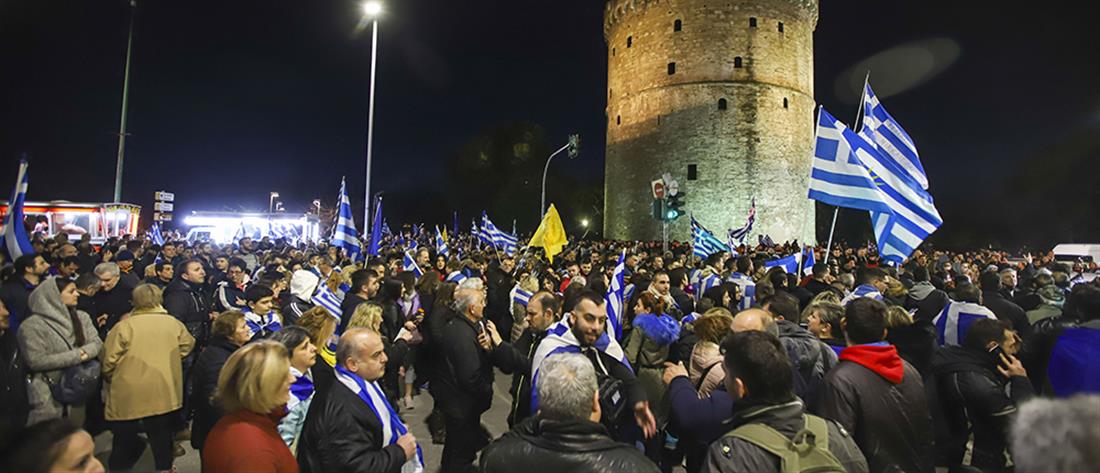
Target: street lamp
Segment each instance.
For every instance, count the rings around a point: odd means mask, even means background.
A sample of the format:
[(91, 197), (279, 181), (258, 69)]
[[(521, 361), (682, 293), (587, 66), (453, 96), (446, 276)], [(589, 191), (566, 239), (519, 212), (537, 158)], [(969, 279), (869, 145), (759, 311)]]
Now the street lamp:
[(370, 227), (371, 207), (371, 171), (373, 136), (374, 109), (376, 82), (378, 31), (378, 23), (377, 19), (381, 14), (383, 9), (380, 1), (370, 0), (362, 4), (363, 19), (371, 21), (372, 27), (371, 64), (369, 102), (368, 107), (368, 121), (365, 186), (364, 232)]
[(275, 199), (279, 197), (279, 193), (277, 192), (270, 192), (269, 203), (269, 214), (274, 212), (274, 203)]
[(122, 96), (120, 126), (118, 135), (119, 139), (117, 151), (116, 169), (113, 198), (113, 202), (121, 202), (122, 178), (124, 160), (127, 117), (130, 73), (133, 41), (134, 21), (136, 14), (136, 0), (130, 0), (131, 13), (127, 45)]
[(589, 230), (589, 220), (586, 218), (582, 218), (580, 222), (582, 227), (584, 228), (584, 232), (581, 237), (580, 239), (583, 240), (586, 236)]
[(545, 215), (546, 210), (545, 193), (547, 174), (550, 163), (554, 156), (564, 151), (568, 150), (569, 157), (572, 159), (576, 157), (579, 151), (580, 140), (578, 133), (570, 135), (567, 143), (549, 156), (544, 167), (544, 172), (542, 180), (541, 205), (540, 210), (540, 221)]

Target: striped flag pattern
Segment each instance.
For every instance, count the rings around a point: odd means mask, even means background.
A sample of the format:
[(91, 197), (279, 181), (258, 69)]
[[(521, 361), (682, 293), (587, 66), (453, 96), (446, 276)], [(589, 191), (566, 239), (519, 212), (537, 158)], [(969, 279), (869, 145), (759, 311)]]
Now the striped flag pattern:
[(712, 254), (727, 250), (727, 245), (717, 238), (708, 230), (703, 227), (692, 216), (691, 221), (691, 226), (693, 242), (693, 254), (705, 259)]
[(745, 225), (741, 228), (729, 230), (728, 237), (731, 242), (736, 239), (739, 243), (743, 243), (746, 238), (753, 227), (755, 220), (755, 215), (756, 211), (755, 204), (755, 200), (753, 197), (752, 202)]
[(483, 213), (482, 224), (479, 235), (479, 238), (484, 242), (500, 249), (510, 256), (515, 255), (518, 244), (518, 238), (514, 235), (503, 231), (497, 228), (489, 219), (487, 214)]
[(607, 303), (607, 311), (609, 327), (607, 331), (613, 338), (613, 340), (622, 340), (622, 318), (625, 313), (624, 307), (625, 271), (625, 249), (621, 253), (618, 263), (613, 271), (608, 290), (605, 296)]
[(355, 259), (360, 252), (360, 246), (355, 227), (349, 199), (346, 190), (346, 182), (342, 178), (338, 204), (338, 209), (336, 223), (334, 227), (334, 232), (331, 240), (333, 245), (344, 249), (347, 253), (348, 257)]
[(435, 229), (435, 241), (436, 251), (437, 255), (441, 255), (445, 257), (449, 257), (449, 249), (446, 241), (443, 237), (437, 225)]
[(16, 182), (8, 208), (3, 220), (3, 240), (2, 251), (7, 254), (11, 262), (25, 254), (33, 254), (34, 251), (24, 225), (24, 215), (23, 208), (28, 187), (28, 178), (27, 174), (28, 162), (24, 158), (20, 162)]

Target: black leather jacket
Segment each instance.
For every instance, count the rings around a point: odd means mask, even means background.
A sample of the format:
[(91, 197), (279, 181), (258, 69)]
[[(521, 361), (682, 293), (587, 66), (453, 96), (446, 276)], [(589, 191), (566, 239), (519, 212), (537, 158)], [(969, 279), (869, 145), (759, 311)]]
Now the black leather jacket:
[(536, 416), (527, 419), (487, 447), (481, 454), (479, 471), (485, 473), (510, 472), (537, 473), (543, 472), (550, 473), (564, 472), (579, 473), (657, 473), (659, 468), (637, 450), (628, 445), (612, 440), (602, 425), (585, 420), (550, 420)]
[(382, 446), (383, 432), (379, 419), (361, 398), (341, 382), (335, 381), (325, 398), (315, 398), (312, 402), (299, 441), (297, 456), (300, 469), (303, 473), (316, 472), (364, 472), (399, 473), (406, 460), (404, 450), (396, 444)]

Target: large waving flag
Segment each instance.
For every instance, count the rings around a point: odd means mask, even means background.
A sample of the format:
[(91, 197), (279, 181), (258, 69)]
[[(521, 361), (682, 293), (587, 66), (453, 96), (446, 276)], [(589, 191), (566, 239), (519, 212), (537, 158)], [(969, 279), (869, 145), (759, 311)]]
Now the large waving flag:
[(932, 233), (942, 224), (942, 220), (927, 189), (928, 181), (913, 141), (900, 125), (884, 108), (867, 82), (864, 89), (863, 110), (863, 126), (859, 134), (879, 151), (871, 160), (864, 162), (887, 197), (893, 212), (887, 213), (872, 211), (871, 216), (880, 255), (888, 262), (900, 264)]
[(820, 108), (816, 130), (816, 140), (811, 172), (808, 197), (834, 206), (852, 208), (892, 214), (892, 209), (879, 189), (864, 162), (874, 160), (873, 156), (879, 154), (874, 146), (852, 131), (822, 108)]
[(746, 223), (743, 227), (736, 229), (730, 229), (728, 232), (728, 237), (730, 241), (736, 240), (739, 244), (743, 243), (746, 238), (753, 227), (755, 220), (755, 215), (756, 211), (755, 204), (755, 200), (753, 197), (751, 206), (748, 214)]
[(771, 260), (764, 262), (764, 268), (781, 267), (788, 273), (797, 274), (802, 255), (801, 253), (796, 253), (785, 257)]
[(383, 220), (382, 215), (382, 198), (380, 194), (376, 199), (375, 208), (375, 213), (372, 219), (372, 225), (369, 244), (367, 250), (367, 255), (376, 256), (380, 253), (382, 239), (384, 228), (389, 229)]
[(718, 239), (708, 230), (700, 224), (692, 217), (691, 220), (691, 225), (693, 241), (693, 254), (705, 259), (712, 254), (727, 250), (727, 244)]
[(153, 243), (159, 245), (163, 246), (165, 242), (159, 223), (160, 222), (154, 222), (150, 228), (149, 235)]
[(976, 303), (960, 302), (951, 300), (944, 308), (932, 321), (936, 331), (939, 345), (962, 345), (965, 339), (966, 332), (972, 323), (983, 318), (996, 320), (996, 316), (987, 308)]
[(438, 226), (435, 229), (435, 241), (436, 251), (437, 255), (441, 255), (445, 257), (445, 258), (449, 256), (449, 248), (446, 241), (445, 237), (441, 233)]
[(332, 244), (345, 250), (349, 258), (355, 259), (361, 251), (360, 245), (352, 214), (350, 203), (346, 190), (346, 182), (342, 179), (338, 203), (338, 209), (336, 223), (333, 231)]
[(515, 235), (509, 234), (497, 228), (489, 219), (487, 214), (483, 213), (482, 224), (480, 231), (479, 238), (484, 242), (500, 249), (510, 256), (515, 255), (518, 245), (518, 239)]
[(33, 254), (34, 251), (24, 225), (24, 210), (25, 197), (28, 187), (28, 178), (27, 174), (28, 162), (24, 158), (20, 162), (15, 186), (3, 221), (3, 245), (1, 250), (6, 254), (11, 262), (25, 254)]
[(543, 248), (549, 262), (553, 265), (553, 257), (561, 252), (568, 243), (567, 237), (559, 215), (554, 205), (551, 203), (542, 221), (529, 242), (527, 247), (539, 247)]

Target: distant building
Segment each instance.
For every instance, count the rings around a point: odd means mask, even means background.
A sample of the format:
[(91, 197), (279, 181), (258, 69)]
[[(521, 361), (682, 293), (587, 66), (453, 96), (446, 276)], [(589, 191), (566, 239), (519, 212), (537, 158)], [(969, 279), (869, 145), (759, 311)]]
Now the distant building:
[[(757, 203), (757, 223), (750, 238), (766, 232), (778, 243), (795, 237), (804, 242), (814, 241), (814, 203), (806, 198), (814, 135), (815, 105), (813, 93), (813, 34), (818, 16), (818, 0), (609, 0), (605, 6), (604, 31), (608, 57), (607, 126), (604, 232), (609, 239), (660, 239), (660, 224), (652, 218), (650, 182), (668, 171), (686, 192), (684, 208), (723, 239), (726, 228), (742, 226), (753, 196)], [(689, 218), (683, 217), (672, 226), (672, 238), (685, 239), (689, 236)]]

